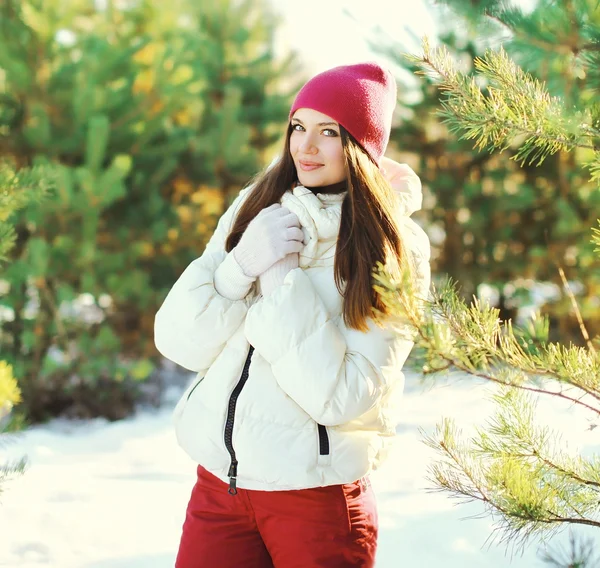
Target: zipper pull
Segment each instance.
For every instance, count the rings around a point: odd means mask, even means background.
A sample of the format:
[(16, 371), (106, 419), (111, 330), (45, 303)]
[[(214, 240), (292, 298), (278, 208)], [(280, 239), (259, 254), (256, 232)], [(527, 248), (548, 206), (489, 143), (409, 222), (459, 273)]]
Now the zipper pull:
[(238, 463), (237, 460), (232, 460), (228, 473), (228, 476), (230, 480), (228, 492), (231, 495), (237, 495), (237, 467)]

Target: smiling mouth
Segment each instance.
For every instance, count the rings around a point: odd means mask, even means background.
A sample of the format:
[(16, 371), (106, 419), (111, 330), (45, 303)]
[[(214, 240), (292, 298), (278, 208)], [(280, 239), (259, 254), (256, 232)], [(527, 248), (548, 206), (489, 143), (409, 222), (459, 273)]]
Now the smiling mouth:
[(312, 171), (324, 166), (322, 164), (311, 162), (299, 161), (299, 165), (302, 170), (305, 171)]

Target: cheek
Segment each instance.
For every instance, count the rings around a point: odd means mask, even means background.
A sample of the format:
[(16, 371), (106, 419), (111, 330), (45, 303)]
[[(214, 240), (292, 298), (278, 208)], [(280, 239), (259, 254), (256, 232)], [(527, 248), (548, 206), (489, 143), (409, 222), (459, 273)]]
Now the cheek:
[(336, 140), (336, 143), (331, 145), (328, 149), (328, 158), (331, 165), (338, 169), (343, 169), (344, 165), (343, 150), (340, 142)]
[(299, 144), (297, 136), (296, 135), (295, 137), (293, 132), (290, 136), (289, 142), (290, 154), (293, 156), (297, 151), (298, 146)]

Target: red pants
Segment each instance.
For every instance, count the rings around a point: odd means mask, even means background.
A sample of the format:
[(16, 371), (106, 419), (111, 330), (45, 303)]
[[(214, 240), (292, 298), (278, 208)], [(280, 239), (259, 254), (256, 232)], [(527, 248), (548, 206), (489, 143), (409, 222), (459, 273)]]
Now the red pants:
[(377, 540), (377, 516), (375, 498), (368, 479), (363, 479), (349, 484), (290, 491), (259, 491), (239, 489), (237, 495), (230, 495), (226, 484), (199, 466), (198, 480), (193, 489), (188, 507), (175, 568), (366, 568), (374, 566)]

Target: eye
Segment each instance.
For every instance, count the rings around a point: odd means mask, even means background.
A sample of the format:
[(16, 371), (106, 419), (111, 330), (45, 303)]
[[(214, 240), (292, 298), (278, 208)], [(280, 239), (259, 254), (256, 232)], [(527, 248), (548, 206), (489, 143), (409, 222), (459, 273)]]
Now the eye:
[(334, 137), (338, 136), (338, 132), (333, 129), (326, 129), (322, 131), (324, 132), (326, 136), (330, 137)]
[(292, 123), (292, 130), (300, 131), (304, 129), (302, 125), (298, 123), (294, 123), (293, 125)]

